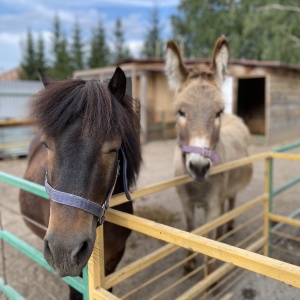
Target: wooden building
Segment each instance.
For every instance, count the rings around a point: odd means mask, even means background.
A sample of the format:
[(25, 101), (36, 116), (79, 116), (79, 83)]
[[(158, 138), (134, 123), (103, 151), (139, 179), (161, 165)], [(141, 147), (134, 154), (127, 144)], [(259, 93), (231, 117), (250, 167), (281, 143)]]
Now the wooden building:
[[(229, 77), (224, 86), (224, 95), (228, 112), (232, 112), (242, 117), (249, 128), (251, 133), (262, 141), (269, 143), (277, 142), (300, 137), (300, 66), (290, 65), (278, 62), (249, 60), (238, 60), (232, 59), (229, 65)], [(120, 66), (125, 72), (127, 77), (132, 77), (132, 96), (140, 101), (141, 107), (141, 123), (144, 140), (171, 137), (175, 137), (175, 113), (173, 109), (173, 93), (169, 91), (164, 73), (164, 61), (159, 59), (134, 59), (121, 62)], [(74, 78), (108, 80), (112, 75), (116, 67), (107, 67), (74, 72)], [(205, 59), (185, 60), (186, 65), (191, 67), (196, 64), (210, 64), (211, 60)]]

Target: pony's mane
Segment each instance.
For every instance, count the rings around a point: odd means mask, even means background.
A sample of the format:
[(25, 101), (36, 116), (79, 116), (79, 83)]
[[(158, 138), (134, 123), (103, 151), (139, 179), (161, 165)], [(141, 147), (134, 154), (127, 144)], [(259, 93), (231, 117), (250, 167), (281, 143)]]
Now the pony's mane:
[(141, 160), (140, 140), (139, 131), (139, 118), (134, 108), (138, 108), (138, 104), (133, 102), (135, 101), (126, 94), (120, 102), (115, 98), (109, 90), (107, 84), (95, 80), (89, 81), (78, 79), (69, 79), (62, 81), (53, 81), (42, 90), (34, 97), (32, 105), (32, 114), (38, 119), (42, 132), (53, 138), (58, 137), (69, 124), (81, 117), (82, 123), (82, 130), (100, 142), (112, 137), (117, 133), (121, 135), (123, 148), (128, 162), (128, 182), (130, 186), (134, 184), (139, 171)]

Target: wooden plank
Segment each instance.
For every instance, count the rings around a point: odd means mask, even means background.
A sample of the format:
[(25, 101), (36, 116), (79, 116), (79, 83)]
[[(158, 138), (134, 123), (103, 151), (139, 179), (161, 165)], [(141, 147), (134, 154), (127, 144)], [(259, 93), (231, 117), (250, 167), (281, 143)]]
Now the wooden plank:
[(132, 215), (111, 209), (107, 210), (107, 221), (120, 225), (145, 234), (152, 237), (177, 245), (184, 248), (210, 256), (223, 261), (232, 263), (235, 265), (249, 270), (289, 284), (296, 287), (300, 288), (300, 267), (293, 265), (241, 249), (203, 237), (161, 224)]
[[(169, 244), (162, 247), (140, 259), (136, 261), (131, 264), (120, 269), (106, 277), (105, 289), (109, 289), (120, 282), (141, 271), (154, 263), (176, 251), (179, 247), (173, 244)], [(260, 204), (266, 200), (267, 195), (263, 194), (241, 206), (236, 208), (212, 221), (205, 224), (191, 232), (194, 234), (201, 235), (206, 234), (212, 230), (224, 224), (245, 212)]]

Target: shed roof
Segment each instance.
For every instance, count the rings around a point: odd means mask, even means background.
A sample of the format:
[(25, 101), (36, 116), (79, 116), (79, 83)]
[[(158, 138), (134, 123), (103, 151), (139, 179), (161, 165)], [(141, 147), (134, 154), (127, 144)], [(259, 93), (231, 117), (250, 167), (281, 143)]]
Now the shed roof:
[[(282, 62), (276, 61), (262, 61), (258, 60), (240, 59), (230, 59), (229, 63), (233, 65), (239, 65), (247, 67), (259, 67), (275, 69), (283, 69), (293, 71), (300, 72), (300, 65), (294, 65)], [(120, 61), (118, 65), (134, 63), (139, 66), (139, 65), (143, 65), (143, 66), (147, 65), (147, 70), (158, 71), (162, 71), (164, 67), (164, 59), (152, 58), (146, 59), (128, 59)], [(188, 65), (199, 64), (210, 64), (213, 60), (206, 58), (202, 58), (198, 59), (183, 59), (184, 63)]]

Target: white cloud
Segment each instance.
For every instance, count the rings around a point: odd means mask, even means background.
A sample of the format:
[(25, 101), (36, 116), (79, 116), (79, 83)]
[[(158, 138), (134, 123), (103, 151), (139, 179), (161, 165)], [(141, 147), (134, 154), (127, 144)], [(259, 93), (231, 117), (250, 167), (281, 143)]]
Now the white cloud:
[[(53, 20), (55, 15), (58, 14), (64, 31), (70, 39), (75, 20), (79, 21), (82, 29), (83, 41), (88, 49), (89, 42), (92, 28), (95, 27), (101, 17), (105, 26), (108, 42), (112, 43), (112, 38), (115, 25), (114, 17), (118, 14), (122, 19), (123, 27), (126, 41), (131, 51), (135, 56), (139, 56), (143, 42), (144, 36), (149, 23), (149, 18), (145, 14), (146, 9), (141, 9), (141, 13), (136, 8), (152, 8), (155, 3), (161, 8), (174, 7), (179, 3), (179, 0), (165, 0), (160, 2), (153, 0), (84, 0), (67, 0), (63, 1), (59, 0), (0, 0), (1, 4), (0, 16), (1, 20), (0, 47), (0, 73), (4, 70), (12, 69), (20, 64), (22, 56), (21, 41), (25, 41), (28, 28), (32, 30), (35, 40), (40, 32), (42, 32), (45, 42), (47, 53), (50, 53), (51, 39), (51, 32), (53, 28)], [(134, 9), (135, 13), (130, 13), (126, 16), (122, 15), (122, 7)], [(169, 27), (167, 19), (161, 21), (162, 27), (162, 32), (166, 32)]]
[(142, 50), (143, 45), (143, 41), (139, 40), (132, 40), (127, 42), (127, 47), (128, 45), (131, 54), (135, 57), (139, 57)]

